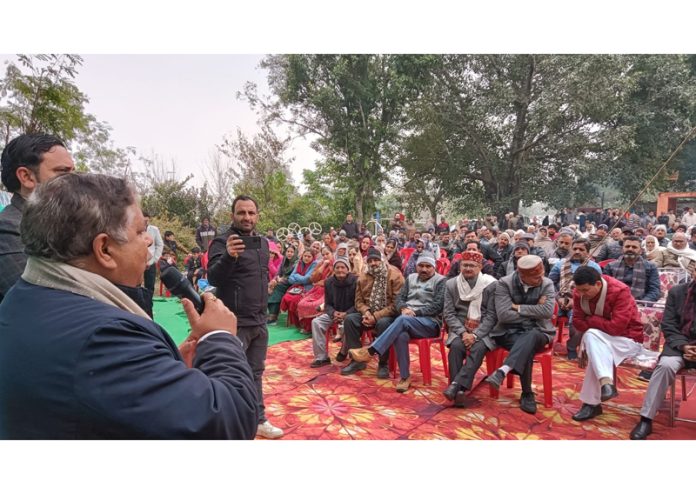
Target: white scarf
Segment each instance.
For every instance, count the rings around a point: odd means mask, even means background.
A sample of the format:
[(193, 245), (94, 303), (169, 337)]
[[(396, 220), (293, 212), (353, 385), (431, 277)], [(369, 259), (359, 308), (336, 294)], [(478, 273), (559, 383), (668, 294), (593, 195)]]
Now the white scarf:
[(678, 256), (678, 261), (683, 268), (687, 269), (691, 261), (696, 261), (696, 251), (687, 247), (680, 250), (673, 247), (671, 241), (668, 246), (664, 249), (669, 252), (677, 256)]
[[(594, 315), (597, 315), (604, 318), (604, 308), (608, 287), (606, 280), (603, 278), (601, 278), (602, 286), (600, 294), (595, 310)], [(583, 311), (586, 315), (593, 315), (589, 303), (589, 299), (581, 295), (581, 307)]]
[(469, 306), (466, 318), (477, 321), (481, 319), (481, 314), (482, 292), (487, 286), (496, 281), (494, 277), (485, 274), (479, 273), (473, 288), (471, 287), (462, 274), (457, 277), (457, 285), (460, 298), (463, 302), (469, 302)]
[(35, 285), (66, 291), (76, 294), (85, 296), (150, 320), (150, 316), (129, 297), (116, 286), (105, 278), (99, 275), (73, 266), (66, 263), (51, 261), (45, 259), (29, 256), (22, 279)]

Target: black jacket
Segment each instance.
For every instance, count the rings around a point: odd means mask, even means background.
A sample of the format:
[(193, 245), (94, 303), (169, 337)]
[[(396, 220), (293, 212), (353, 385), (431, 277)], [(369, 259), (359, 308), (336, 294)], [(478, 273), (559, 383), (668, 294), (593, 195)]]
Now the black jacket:
[[(679, 284), (669, 290), (662, 321), (661, 327), (665, 340), (663, 348), (662, 355), (667, 356), (683, 356), (680, 346), (687, 344), (696, 344), (696, 318), (695, 318), (688, 337), (681, 330), (683, 311), (686, 297), (690, 284)], [(696, 367), (696, 363), (685, 361), (686, 367)]]
[[(214, 239), (210, 245), (209, 251), (208, 278), (209, 283), (217, 288), (216, 294), (230, 310), (234, 312), (237, 317), (239, 327), (258, 326), (265, 324), (268, 298), (268, 282), (269, 246), (268, 241), (265, 237), (261, 237), (261, 249), (257, 250), (246, 249), (236, 260), (228, 254), (226, 248), (227, 238), (232, 234), (243, 235), (240, 231), (231, 226), (228, 231)], [(254, 231), (253, 236), (259, 236)]]
[(340, 283), (333, 275), (327, 278), (325, 284), (325, 305), (324, 310), (326, 314), (333, 318), (335, 311), (351, 313), (356, 312), (355, 305), (355, 299), (357, 278), (354, 274), (349, 273), (344, 281)]

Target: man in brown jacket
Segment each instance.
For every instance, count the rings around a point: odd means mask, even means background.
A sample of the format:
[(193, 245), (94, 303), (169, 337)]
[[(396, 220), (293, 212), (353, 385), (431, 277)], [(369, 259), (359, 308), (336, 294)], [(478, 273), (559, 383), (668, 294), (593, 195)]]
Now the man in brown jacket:
[[(399, 270), (383, 260), (381, 252), (375, 248), (371, 247), (368, 252), (367, 261), (368, 271), (360, 275), (357, 283), (355, 301), (355, 306), (357, 313), (348, 314), (344, 320), (344, 336), (343, 345), (335, 359), (340, 362), (346, 359), (349, 350), (361, 348), (361, 332), (370, 329), (374, 332), (375, 337), (380, 335), (394, 320), (398, 313), (395, 306), (396, 299), (404, 283), (404, 278)], [(367, 364), (363, 362), (350, 361), (352, 362), (341, 370), (341, 375), (350, 375), (366, 368)], [(389, 378), (388, 365), (388, 353), (380, 358), (378, 366), (377, 377), (384, 379)]]

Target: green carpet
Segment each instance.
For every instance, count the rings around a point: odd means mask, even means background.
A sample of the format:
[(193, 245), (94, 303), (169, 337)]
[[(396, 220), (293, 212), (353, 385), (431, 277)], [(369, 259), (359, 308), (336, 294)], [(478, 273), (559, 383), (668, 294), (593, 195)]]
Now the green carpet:
[[(179, 300), (175, 298), (155, 297), (153, 303), (154, 320), (165, 329), (176, 343), (178, 345), (186, 338), (189, 332), (189, 324)], [(296, 327), (285, 327), (286, 319), (286, 314), (281, 314), (277, 323), (268, 326), (269, 334), (269, 346), (288, 341), (292, 341), (304, 339), (308, 339), (309, 335), (302, 335)]]

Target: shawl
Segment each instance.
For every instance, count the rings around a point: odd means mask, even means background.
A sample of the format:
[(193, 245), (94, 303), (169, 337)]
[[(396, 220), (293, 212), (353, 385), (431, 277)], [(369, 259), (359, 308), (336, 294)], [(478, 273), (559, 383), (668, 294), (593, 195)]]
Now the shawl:
[(481, 313), (482, 295), (483, 291), (487, 286), (496, 281), (495, 277), (480, 273), (477, 277), (476, 282), (473, 288), (472, 288), (461, 273), (457, 278), (457, 285), (459, 296), (462, 302), (468, 302), (469, 305), (466, 319), (479, 322), (481, 318)]
[(388, 267), (386, 263), (382, 262), (376, 269), (370, 269), (370, 273), (374, 276), (374, 281), (369, 301), (370, 312), (373, 314), (376, 312), (385, 308), (387, 304), (387, 289)]
[[(597, 315), (604, 318), (604, 307), (608, 290), (608, 286), (606, 280), (603, 278), (601, 278), (602, 286), (598, 301), (596, 305), (594, 315)], [(585, 314), (589, 316), (593, 315), (589, 303), (589, 299), (583, 296), (580, 299), (582, 309)]]
[[(633, 267), (633, 274), (631, 286), (631, 293), (635, 300), (641, 300), (645, 294), (646, 282), (646, 266), (642, 257), (638, 256)], [(617, 268), (614, 268), (614, 277), (622, 282), (625, 279), (627, 266), (624, 261), (624, 257), (622, 254), (614, 264)]]

